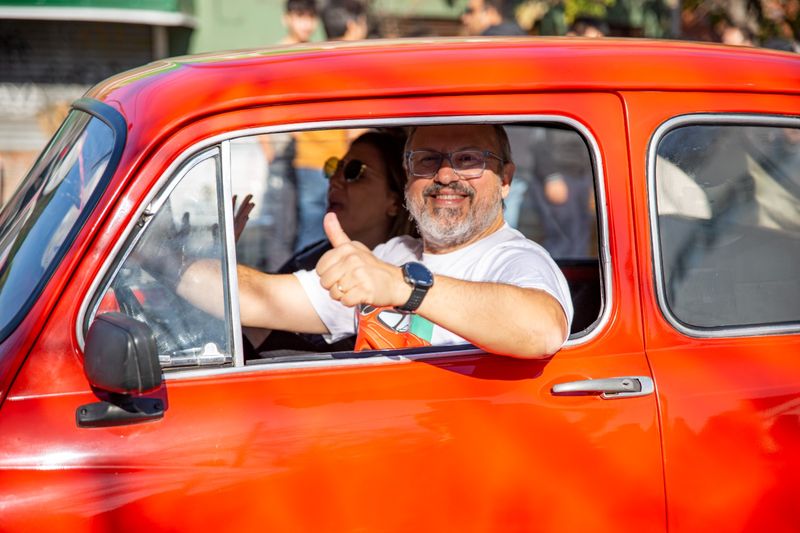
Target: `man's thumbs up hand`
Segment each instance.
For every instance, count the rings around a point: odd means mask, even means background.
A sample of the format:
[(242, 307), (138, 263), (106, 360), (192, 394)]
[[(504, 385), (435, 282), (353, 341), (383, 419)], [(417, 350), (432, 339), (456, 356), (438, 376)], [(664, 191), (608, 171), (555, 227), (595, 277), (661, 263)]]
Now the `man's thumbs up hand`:
[(345, 244), (352, 242), (342, 228), (339, 222), (336, 214), (332, 212), (329, 212), (324, 215), (323, 224), (324, 230), (326, 235), (334, 248), (337, 248)]
[(360, 242), (351, 240), (341, 226), (335, 213), (326, 213), (323, 222), (325, 233), (334, 248), (322, 256), (316, 266), (316, 271), (320, 278), (321, 285), (327, 290), (332, 298), (347, 306), (353, 306), (364, 303), (377, 306), (402, 305), (407, 299), (411, 288), (404, 282), (401, 269), (376, 258), (369, 248)]

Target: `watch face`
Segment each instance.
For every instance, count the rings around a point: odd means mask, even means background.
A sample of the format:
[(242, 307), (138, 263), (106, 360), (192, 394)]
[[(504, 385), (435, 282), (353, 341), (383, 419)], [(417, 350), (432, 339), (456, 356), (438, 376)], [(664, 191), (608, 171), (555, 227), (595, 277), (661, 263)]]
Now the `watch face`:
[(421, 263), (411, 262), (404, 265), (404, 273), (411, 283), (417, 286), (426, 287), (432, 286), (433, 282), (433, 277), (430, 271)]

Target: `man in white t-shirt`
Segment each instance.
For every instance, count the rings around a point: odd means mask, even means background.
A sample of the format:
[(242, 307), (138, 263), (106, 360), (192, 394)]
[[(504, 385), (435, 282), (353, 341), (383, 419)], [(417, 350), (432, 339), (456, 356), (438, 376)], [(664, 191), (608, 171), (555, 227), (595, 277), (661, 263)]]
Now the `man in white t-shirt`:
[[(399, 236), (372, 250), (346, 237), (334, 213), (328, 213), (324, 220), (325, 232), (334, 247), (319, 260), (315, 271), (303, 271), (287, 275), (269, 275), (242, 266), (238, 268), (242, 325), (328, 335), (331, 341), (355, 333), (354, 309), (361, 304), (377, 307), (393, 307), (431, 326), (418, 328), (432, 345), (471, 343), (490, 352), (524, 358), (542, 358), (557, 352), (567, 338), (573, 313), (567, 282), (547, 251), (504, 223), (502, 203), (509, 190), (514, 169), (507, 137), (501, 126), (483, 125), (418, 126), (409, 134), (405, 160), (407, 173), (406, 204), (418, 226), (422, 240)], [(208, 285), (209, 272), (219, 277), (219, 267), (208, 261), (198, 261), (186, 270), (177, 288), (181, 295), (213, 313), (216, 306), (195, 295)]]

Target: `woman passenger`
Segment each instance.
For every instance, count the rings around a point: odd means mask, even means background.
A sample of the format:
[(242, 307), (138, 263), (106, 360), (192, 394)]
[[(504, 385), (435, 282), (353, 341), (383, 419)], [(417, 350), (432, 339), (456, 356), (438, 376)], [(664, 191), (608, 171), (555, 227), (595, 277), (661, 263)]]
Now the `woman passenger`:
[[(399, 129), (368, 130), (356, 138), (343, 158), (333, 156), (326, 161), (324, 171), (329, 180), (328, 195), (328, 211), (336, 213), (342, 228), (351, 240), (361, 242), (372, 250), (376, 246), (394, 237), (412, 233), (413, 225), (404, 206), (404, 190), (406, 178), (402, 160), (405, 141), (405, 136)], [(313, 269), (321, 256), (332, 247), (325, 238), (305, 248), (290, 259), (279, 269), (279, 273), (290, 273), (299, 270)]]
[[(405, 136), (400, 129), (368, 130), (354, 140), (343, 158), (332, 157), (326, 162), (324, 170), (329, 180), (328, 195), (328, 211), (336, 213), (344, 232), (354, 241), (359, 241), (371, 249), (394, 237), (407, 234), (417, 234), (404, 205), (404, 192), (406, 176), (403, 166), (403, 155)], [(249, 354), (278, 349), (288, 349), (312, 351), (332, 351), (351, 350), (355, 339), (346, 339), (333, 344), (327, 344), (320, 335), (301, 335), (289, 332), (274, 331), (255, 349), (251, 349)], [(320, 257), (333, 246), (325, 239), (307, 247), (296, 254), (279, 269), (278, 273), (289, 273), (297, 271), (314, 269)], [(259, 337), (248, 331), (247, 337), (252, 341)]]

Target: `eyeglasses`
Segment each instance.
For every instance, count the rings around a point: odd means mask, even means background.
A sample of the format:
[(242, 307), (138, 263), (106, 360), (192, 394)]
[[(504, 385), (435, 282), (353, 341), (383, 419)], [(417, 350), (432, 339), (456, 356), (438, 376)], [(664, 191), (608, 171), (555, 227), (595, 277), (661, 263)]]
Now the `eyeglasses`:
[(433, 177), (438, 171), (446, 158), (456, 175), (464, 179), (472, 179), (480, 177), (485, 170), (487, 157), (497, 158), (503, 164), (503, 158), (491, 151), (469, 150), (463, 150), (447, 153), (425, 150), (406, 151), (407, 168), (410, 175), (417, 177)]
[(323, 169), (326, 178), (331, 179), (339, 170), (343, 168), (343, 175), (345, 182), (351, 183), (359, 180), (362, 176), (367, 168), (367, 165), (358, 159), (352, 159), (345, 164), (342, 159), (332, 156), (326, 160)]

